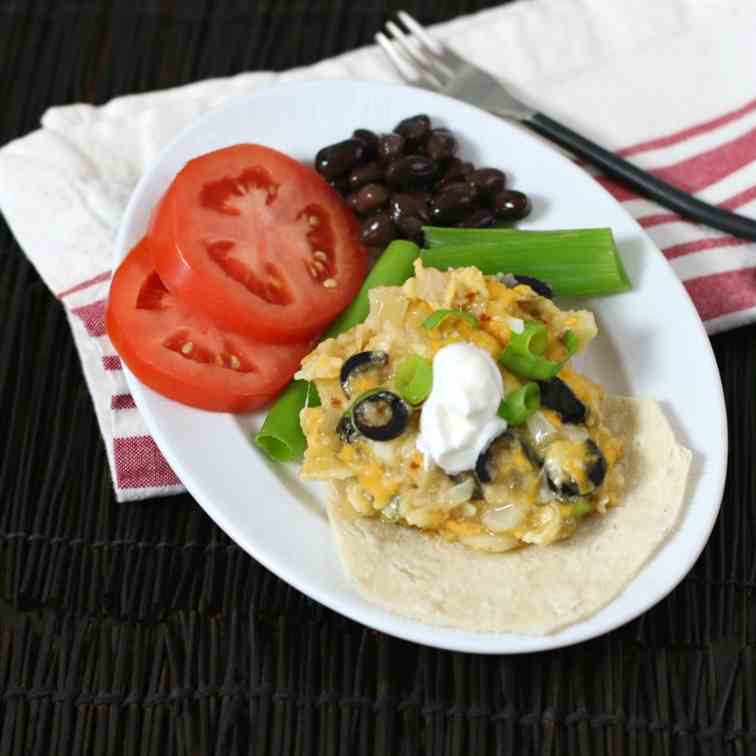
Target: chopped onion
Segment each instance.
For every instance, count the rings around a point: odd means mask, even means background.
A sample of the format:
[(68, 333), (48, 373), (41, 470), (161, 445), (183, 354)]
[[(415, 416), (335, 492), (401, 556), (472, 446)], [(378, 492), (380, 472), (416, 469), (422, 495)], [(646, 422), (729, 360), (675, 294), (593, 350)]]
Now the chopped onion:
[(548, 544), (553, 542), (558, 538), (562, 525), (562, 518), (561, 511), (557, 503), (552, 502), (548, 504), (538, 508), (535, 518), (534, 526), (528, 530), (522, 536), (524, 542), (537, 544)]
[(400, 501), (398, 496), (394, 496), (389, 502), (381, 511), (381, 515), (386, 519), (393, 522), (398, 520), (400, 516)]
[(374, 510), (370, 501), (366, 498), (365, 493), (357, 484), (352, 484), (347, 486), (347, 498), (351, 506), (358, 514), (367, 515), (372, 514)]
[(540, 479), (540, 483), (537, 496), (539, 502), (543, 504), (550, 502), (554, 499), (554, 493), (548, 485), (545, 475), (541, 475)]
[(523, 320), (519, 318), (507, 316), (506, 320), (509, 327), (513, 333), (522, 334), (524, 330), (525, 325)]
[(460, 535), (459, 540), (464, 544), (475, 549), (492, 552), (505, 552), (521, 545), (519, 540), (509, 535), (494, 535), (486, 533), (474, 534)]
[(469, 518), (474, 517), (477, 513), (477, 508), (474, 504), (470, 503), (465, 503), (459, 506), (459, 516), (465, 518)]
[(468, 477), (467, 479), (447, 490), (446, 494), (444, 498), (445, 503), (451, 506), (457, 506), (466, 502), (471, 499), (475, 490), (475, 481), (473, 477)]
[(557, 430), (548, 420), (542, 412), (536, 412), (528, 417), (526, 424), (527, 430), (532, 439), (533, 443), (538, 446), (551, 440), (557, 435)]
[(483, 515), (481, 519), (483, 525), (488, 529), (496, 533), (512, 530), (520, 524), (524, 516), (524, 512), (516, 505), (510, 504), (506, 504), (501, 506), (487, 510)]
[(569, 440), (575, 442), (581, 443), (585, 441), (589, 438), (589, 434), (585, 428), (571, 424), (564, 424), (561, 430), (561, 434)]

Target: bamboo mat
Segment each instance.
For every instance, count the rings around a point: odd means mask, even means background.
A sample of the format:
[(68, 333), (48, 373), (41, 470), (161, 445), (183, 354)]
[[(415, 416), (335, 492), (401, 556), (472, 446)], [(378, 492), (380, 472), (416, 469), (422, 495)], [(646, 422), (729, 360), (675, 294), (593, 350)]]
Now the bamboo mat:
[[(44, 287), (0, 219), (0, 421), (0, 492), (0, 754), (342, 754), (428, 755), (513, 754), (756, 754), (756, 610), (756, 467), (754, 463), (756, 344), (752, 327), (713, 338), (725, 387), (730, 423), (730, 469), (722, 513), (706, 551), (684, 583), (651, 612), (606, 637), (562, 651), (518, 657), (478, 657), (428, 649), (372, 632), (319, 606), (274, 577), (235, 546), (187, 496), (120, 506), (114, 501), (101, 440), (62, 309)], [(254, 69), (281, 69), (312, 62), (367, 42), (397, 4), (377, 2), (166, 2), (0, 2), (0, 143), (34, 128), (46, 106), (77, 101), (100, 103), (117, 95)], [(415, 1), (401, 4), (426, 24), (476, 10), (488, 3)]]

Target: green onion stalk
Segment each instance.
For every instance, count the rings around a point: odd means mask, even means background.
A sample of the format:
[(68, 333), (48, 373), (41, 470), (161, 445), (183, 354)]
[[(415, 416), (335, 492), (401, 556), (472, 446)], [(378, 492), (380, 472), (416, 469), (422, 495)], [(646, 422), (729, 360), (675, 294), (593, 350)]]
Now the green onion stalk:
[(474, 266), (487, 275), (506, 273), (535, 277), (550, 285), (555, 294), (562, 296), (599, 296), (628, 291), (630, 284), (610, 229), (604, 228), (557, 231), (528, 231), (509, 229), (455, 229), (424, 227), (426, 242), (430, 248), (422, 252), (423, 265), (444, 270), (451, 268)]

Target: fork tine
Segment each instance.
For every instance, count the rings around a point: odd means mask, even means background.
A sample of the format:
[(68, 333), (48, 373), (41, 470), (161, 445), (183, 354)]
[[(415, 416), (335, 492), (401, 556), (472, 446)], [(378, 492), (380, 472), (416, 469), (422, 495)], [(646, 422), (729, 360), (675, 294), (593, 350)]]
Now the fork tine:
[(429, 48), (433, 52), (440, 55), (445, 49), (442, 43), (430, 36), (423, 26), (413, 18), (410, 14), (403, 10), (398, 10), (397, 16), (425, 47)]
[(455, 70), (466, 63), (452, 50), (437, 39), (431, 36), (420, 23), (404, 10), (397, 11), (397, 17), (405, 24), (411, 35), (419, 44), (427, 56), (433, 59), (435, 63), (445, 71), (448, 77), (453, 78), (455, 74)]
[(386, 22), (386, 28), (393, 36), (393, 41), (397, 43), (401, 51), (417, 65), (429, 77), (434, 79), (436, 86), (443, 86), (449, 77), (449, 73), (439, 65), (432, 55), (429, 61), (413, 45), (410, 37), (396, 24), (392, 21)]
[(379, 32), (374, 35), (375, 42), (381, 47), (395, 67), (402, 79), (413, 85), (427, 87), (435, 89), (438, 86), (434, 83), (429, 83), (424, 75), (420, 73), (403, 58), (396, 50), (394, 46), (385, 34)]

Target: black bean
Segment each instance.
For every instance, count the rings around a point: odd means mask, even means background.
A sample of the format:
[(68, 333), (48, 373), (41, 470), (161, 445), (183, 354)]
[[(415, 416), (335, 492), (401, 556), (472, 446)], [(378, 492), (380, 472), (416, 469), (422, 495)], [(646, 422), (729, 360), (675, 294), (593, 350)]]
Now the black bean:
[(422, 248), (424, 241), (423, 222), (418, 218), (406, 216), (400, 219), (398, 223), (399, 233), (401, 237), (413, 242)]
[(408, 155), (388, 164), (385, 174), (386, 183), (395, 188), (408, 189), (423, 189), (431, 186), (438, 174), (438, 164), (429, 158), (421, 155)]
[(361, 238), (363, 243), (367, 246), (384, 246), (390, 243), (396, 236), (397, 230), (395, 225), (387, 214), (377, 213), (372, 215), (363, 222), (361, 228)]
[(464, 162), (458, 158), (452, 158), (447, 164), (446, 170), (442, 178), (436, 184), (435, 189), (438, 191), (453, 183), (457, 183), (465, 181), (467, 176), (473, 171), (473, 165), (468, 162)]
[(372, 160), (376, 158), (378, 145), (378, 136), (372, 131), (365, 129), (358, 129), (353, 132), (352, 138), (359, 140), (365, 145), (365, 159)]
[(493, 199), (493, 208), (496, 215), (500, 219), (513, 221), (522, 219), (530, 213), (532, 206), (528, 197), (524, 193), (514, 190), (503, 190), (495, 195)]
[(496, 217), (493, 211), (487, 208), (479, 208), (455, 225), (462, 228), (485, 228), (493, 226), (496, 222)]
[(506, 183), (506, 175), (501, 171), (494, 168), (483, 168), (472, 171), (467, 177), (467, 181), (483, 196), (493, 196), (505, 189)]
[(377, 162), (370, 162), (355, 167), (349, 174), (348, 180), (351, 191), (357, 191), (363, 186), (371, 183), (380, 182), (383, 178), (383, 171)]
[(425, 154), (432, 159), (438, 161), (446, 160), (452, 158), (457, 148), (457, 140), (449, 130), (445, 129), (433, 129), (425, 142)]
[(328, 180), (329, 185), (343, 196), (349, 193), (350, 189), (348, 181), (346, 176), (342, 176), (340, 177)]
[(549, 299), (553, 299), (553, 291), (549, 285), (539, 279), (533, 277), (515, 274), (514, 277), (518, 283), (527, 285), (534, 291), (541, 296)]
[(389, 213), (396, 224), (404, 218), (410, 217), (415, 218), (427, 223), (430, 219), (428, 204), (430, 197), (427, 193), (421, 192), (415, 192), (411, 193), (398, 193), (392, 194), (389, 203)]
[(402, 120), (394, 129), (394, 132), (403, 136), (406, 140), (418, 143), (423, 141), (430, 131), (430, 120), (428, 116), (423, 114), (419, 114)]
[(389, 194), (385, 187), (376, 183), (371, 183), (362, 187), (357, 194), (353, 205), (358, 213), (365, 214), (384, 206), (388, 200)]
[(352, 193), (347, 195), (346, 195), (344, 199), (346, 203), (355, 213), (359, 213), (357, 206), (357, 199), (358, 193)]
[(405, 140), (400, 134), (388, 134), (380, 137), (378, 141), (377, 153), (379, 161), (385, 164), (397, 159), (404, 154)]
[(335, 178), (348, 172), (356, 165), (364, 160), (365, 150), (364, 143), (356, 139), (349, 139), (323, 148), (316, 154), (315, 167), (319, 173), (327, 178)]
[(471, 211), (477, 207), (477, 195), (474, 189), (467, 184), (460, 183), (449, 185), (432, 197), (430, 205), (431, 222), (452, 223), (457, 222), (469, 215)]

